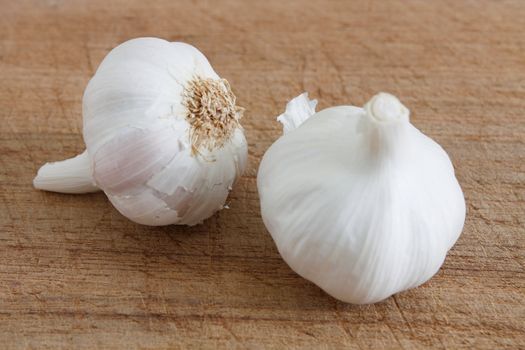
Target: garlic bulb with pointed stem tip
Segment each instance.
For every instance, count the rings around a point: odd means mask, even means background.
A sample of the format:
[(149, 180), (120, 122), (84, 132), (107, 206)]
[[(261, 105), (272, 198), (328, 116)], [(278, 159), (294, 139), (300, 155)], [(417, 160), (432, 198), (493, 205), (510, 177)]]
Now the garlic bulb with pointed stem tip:
[(138, 223), (149, 225), (184, 224), (193, 225), (201, 222), (223, 207), (232, 184), (243, 173), (247, 158), (247, 144), (239, 121), (243, 110), (236, 106), (236, 99), (227, 82), (216, 74), (203, 54), (191, 45), (154, 38), (138, 38), (126, 42), (113, 49), (102, 62), (86, 88), (83, 99), (83, 133), (86, 149), (81, 155), (64, 161), (44, 164), (34, 180), (34, 186), (40, 189), (68, 193), (82, 193), (103, 190), (116, 208), (125, 216)]
[(300, 275), (316, 284), (336, 298), (346, 302), (361, 304), (380, 301), (398, 292), (421, 285), (435, 274), (443, 263), (447, 252), (457, 240), (462, 230), (465, 217), (465, 201), (448, 156), (438, 144), (415, 128), (409, 121), (409, 111), (395, 96), (381, 92), (372, 98), (363, 108), (344, 106), (329, 108), (314, 114), (315, 101), (309, 101), (305, 93), (289, 103), (284, 114), (277, 119), (283, 123), (285, 135), (278, 139), (265, 154), (260, 165), (257, 181), (261, 204), (262, 218), (284, 260)]

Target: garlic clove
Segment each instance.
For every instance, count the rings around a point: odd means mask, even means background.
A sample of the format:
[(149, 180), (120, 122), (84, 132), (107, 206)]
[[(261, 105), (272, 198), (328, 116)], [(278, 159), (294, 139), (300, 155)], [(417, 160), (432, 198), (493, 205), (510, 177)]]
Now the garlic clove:
[(143, 188), (132, 195), (124, 194), (119, 195), (107, 194), (108, 198), (116, 209), (123, 215), (140, 224), (154, 226), (159, 226), (177, 223), (180, 221), (177, 211), (169, 207), (163, 200), (159, 198), (153, 190), (147, 188)]
[[(174, 65), (172, 61), (170, 65), (169, 64), (169, 69), (173, 76), (177, 76), (179, 74), (184, 74), (184, 72), (191, 72), (192, 76), (189, 77), (189, 80), (195, 76), (203, 76), (212, 78), (218, 80), (222, 79), (215, 72), (205, 56), (201, 52), (191, 45), (185, 43), (179, 42), (173, 42), (169, 44), (171, 44), (173, 53), (182, 56), (188, 57), (192, 57), (192, 60), (188, 66), (178, 65), (180, 64)], [(178, 74), (174, 74), (172, 73), (178, 70)]]
[(122, 130), (119, 136), (115, 137), (104, 145), (99, 147), (93, 158), (93, 177), (99, 187), (103, 188), (108, 193), (116, 194), (143, 184), (156, 173), (162, 170), (178, 151), (178, 144), (173, 142), (174, 132), (171, 128), (151, 129), (142, 129), (130, 128)]
[(202, 167), (205, 166), (196, 158), (191, 156), (190, 152), (178, 152), (171, 161), (167, 164), (165, 168), (155, 174), (147, 183), (148, 186), (158, 191), (167, 195), (173, 195), (179, 187), (191, 191), (197, 190), (197, 186), (201, 186), (203, 181), (201, 178)]
[[(167, 73), (159, 69), (151, 68), (147, 65), (138, 65), (134, 61), (123, 63), (118, 67), (102, 75), (95, 75), (90, 81), (84, 93), (83, 104), (83, 134), (87, 147), (91, 154), (95, 154), (101, 146), (120, 133), (122, 129), (132, 126), (136, 128), (147, 129), (152, 125), (156, 125), (157, 121), (162, 118), (166, 121), (172, 120), (177, 123), (184, 119), (184, 115), (174, 114), (176, 101), (180, 100), (183, 91), (183, 87), (176, 83), (171, 78), (167, 77)], [(179, 114), (182, 108), (178, 108)]]
[(230, 152), (233, 156), (233, 160), (235, 165), (235, 171), (236, 175), (235, 180), (239, 179), (244, 172), (247, 166), (248, 160), (248, 147), (243, 131), (240, 129), (236, 129), (232, 136), (232, 141), (229, 146)]
[(92, 169), (91, 160), (87, 151), (85, 151), (77, 156), (63, 161), (47, 163), (38, 170), (37, 176), (33, 179), (33, 184), (35, 188), (43, 190), (65, 193), (87, 193), (101, 191), (94, 182), (91, 175)]

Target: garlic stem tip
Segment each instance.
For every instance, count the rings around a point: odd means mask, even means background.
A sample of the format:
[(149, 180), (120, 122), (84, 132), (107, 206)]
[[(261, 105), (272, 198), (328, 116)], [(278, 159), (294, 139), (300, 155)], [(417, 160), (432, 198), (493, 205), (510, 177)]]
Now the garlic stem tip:
[(408, 120), (409, 111), (400, 101), (397, 97), (393, 95), (388, 93), (381, 92), (376, 95), (365, 105), (365, 109), (370, 117), (379, 122), (391, 122), (399, 120)]

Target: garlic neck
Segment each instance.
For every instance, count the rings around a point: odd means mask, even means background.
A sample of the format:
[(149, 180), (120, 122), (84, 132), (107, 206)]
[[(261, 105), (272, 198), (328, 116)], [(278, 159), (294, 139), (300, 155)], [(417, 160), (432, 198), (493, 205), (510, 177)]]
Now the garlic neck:
[(217, 79), (194, 77), (186, 86), (183, 93), (183, 103), (187, 111), (186, 118), (190, 125), (190, 133), (189, 137), (192, 148), (192, 154), (196, 154), (203, 150), (211, 151), (224, 145), (232, 136), (236, 128), (240, 127), (239, 121), (242, 116), (243, 108), (236, 106), (236, 98), (232, 91), (228, 82), (224, 79), (219, 80)]
[(400, 123), (409, 121), (409, 110), (400, 102), (398, 98), (393, 95), (382, 92), (374, 96), (370, 101), (365, 104), (364, 108), (368, 117), (374, 122), (380, 124), (389, 124)]
[(364, 109), (366, 114), (365, 118), (369, 127), (369, 137), (367, 141), (369, 145), (369, 149), (373, 158), (382, 159), (392, 159), (401, 156), (406, 148), (409, 140), (407, 133), (409, 124), (409, 110), (393, 95), (386, 93), (379, 93), (373, 97), (370, 101), (365, 104)]

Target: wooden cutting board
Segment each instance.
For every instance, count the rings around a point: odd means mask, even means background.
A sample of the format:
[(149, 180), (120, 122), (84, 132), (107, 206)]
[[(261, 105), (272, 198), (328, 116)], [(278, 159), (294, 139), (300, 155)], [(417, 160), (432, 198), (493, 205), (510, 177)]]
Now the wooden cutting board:
[[(197, 1), (0, 1), (0, 342), (3, 349), (61, 349), (290, 348), (517, 349), (525, 345), (525, 1)], [(283, 111), (287, 101), (305, 90), (318, 99), (320, 108), (343, 104), (361, 105), (379, 90), (396, 94), (411, 110), (413, 124), (441, 144), (451, 156), (466, 197), (468, 212), (464, 231), (439, 273), (422, 287), (401, 293), (375, 305), (357, 306), (340, 303), (294, 273), (280, 257), (261, 220), (256, 185), (257, 167), (263, 153), (282, 133), (275, 117)], [(125, 40), (142, 36), (155, 36), (192, 43), (205, 53), (219, 74), (228, 79), (246, 112), (243, 122), (249, 144), (249, 167), (228, 200), (229, 207), (197, 227), (142, 227), (123, 218), (101, 193), (78, 196), (40, 192), (32, 188), (31, 180), (42, 163), (73, 156), (84, 149), (81, 133), (81, 97), (86, 84), (107, 51)]]

